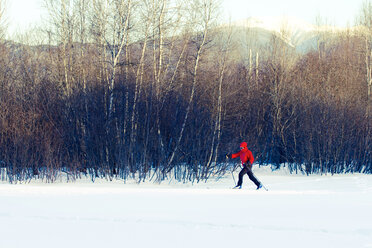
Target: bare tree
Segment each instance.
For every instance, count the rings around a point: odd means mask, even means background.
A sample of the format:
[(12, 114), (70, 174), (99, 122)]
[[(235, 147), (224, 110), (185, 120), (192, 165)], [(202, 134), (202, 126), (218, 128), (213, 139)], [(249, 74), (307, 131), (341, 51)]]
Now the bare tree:
[(55, 34), (57, 43), (60, 47), (60, 58), (61, 56), (63, 70), (62, 75), (63, 88), (66, 96), (70, 96), (72, 92), (73, 83), (75, 80), (72, 74), (72, 70), (73, 64), (72, 58), (73, 54), (72, 49), (73, 42), (75, 38), (74, 34), (75, 28), (75, 15), (73, 6), (73, 2), (66, 0), (44, 0), (44, 3), (49, 13), (51, 26), (49, 32)]
[[(172, 2), (168, 0), (159, 0), (154, 2), (156, 9), (153, 22), (154, 23), (153, 36), (153, 81), (155, 92), (155, 98), (156, 102), (155, 111), (155, 119), (156, 117), (155, 127), (157, 134), (157, 142), (156, 146), (159, 147), (159, 152), (157, 160), (161, 165), (166, 159), (166, 146), (161, 129), (161, 119), (162, 113), (161, 113), (165, 106), (165, 102), (169, 93), (176, 87), (175, 83), (176, 77), (179, 72), (180, 65), (189, 44), (190, 35), (188, 23), (182, 20), (186, 17), (184, 12), (185, 2)], [(158, 174), (158, 179), (160, 179), (162, 175)]]
[(221, 32), (220, 37), (216, 39), (220, 41), (218, 45), (218, 56), (217, 65), (218, 69), (217, 102), (215, 111), (215, 118), (212, 124), (213, 128), (211, 148), (208, 160), (205, 166), (202, 175), (206, 180), (209, 176), (212, 160), (215, 166), (216, 165), (221, 141), (222, 130), (223, 102), (222, 94), (223, 84), (225, 80), (225, 75), (226, 69), (228, 65), (229, 59), (229, 55), (232, 49), (232, 38), (234, 30), (232, 26), (227, 26), (227, 34)]
[(267, 63), (268, 67), (269, 77), (266, 79), (269, 80), (269, 96), (272, 106), (272, 122), (271, 147), (275, 150), (271, 151), (273, 155), (278, 157), (277, 161), (285, 161), (286, 157), (286, 153), (285, 149), (287, 148), (286, 139), (284, 133), (292, 118), (289, 118), (284, 115), (286, 94), (288, 94), (288, 87), (290, 70), (294, 65), (296, 60), (295, 49), (290, 39), (292, 33), (285, 23), (283, 23), (280, 32), (272, 35), (268, 50), (269, 54)]
[(140, 25), (142, 26), (141, 33), (142, 37), (140, 44), (141, 44), (139, 60), (137, 64), (137, 68), (135, 72), (135, 81), (134, 98), (132, 108), (132, 113), (130, 119), (131, 127), (130, 138), (127, 157), (131, 172), (135, 172), (137, 168), (135, 165), (138, 165), (138, 161), (136, 161), (133, 150), (137, 143), (139, 119), (138, 108), (139, 101), (142, 94), (143, 86), (143, 82), (145, 74), (145, 65), (146, 53), (150, 36), (151, 27), (155, 12), (153, 4), (153, 1), (144, 0), (141, 3), (144, 11), (141, 13), (140, 18), (142, 21)]
[(208, 40), (208, 35), (211, 27), (215, 19), (216, 9), (216, 2), (212, 0), (207, 0), (197, 1), (191, 1), (190, 8), (190, 16), (193, 24), (196, 29), (197, 34), (194, 42), (196, 47), (196, 51), (195, 58), (192, 75), (192, 83), (190, 95), (187, 106), (185, 115), (182, 124), (179, 135), (176, 141), (175, 147), (164, 170), (168, 172), (173, 168), (172, 163), (174, 159), (175, 155), (178, 150), (180, 145), (191, 108), (195, 93), (197, 84), (198, 76), (199, 63), (204, 51), (204, 47)]
[(372, 51), (372, 3), (368, 0), (363, 3), (361, 11), (361, 15), (359, 21), (363, 28), (364, 28), (363, 32), (363, 36), (365, 40), (365, 59), (366, 81), (367, 92), (366, 113), (367, 134), (366, 141), (366, 149), (367, 151), (366, 156), (367, 158), (371, 156), (372, 136), (371, 138), (372, 122), (372, 113), (371, 115), (372, 109)]
[(6, 6), (7, 3), (6, 0), (0, 0), (0, 39), (1, 41), (4, 37), (4, 36), (6, 29), (6, 20), (5, 16)]

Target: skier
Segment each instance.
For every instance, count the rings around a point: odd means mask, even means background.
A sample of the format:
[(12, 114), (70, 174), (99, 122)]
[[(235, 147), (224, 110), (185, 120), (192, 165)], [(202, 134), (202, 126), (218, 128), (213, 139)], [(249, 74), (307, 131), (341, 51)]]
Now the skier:
[(236, 153), (226, 155), (227, 158), (235, 158), (240, 157), (243, 167), (239, 174), (239, 179), (237, 185), (233, 188), (237, 188), (241, 189), (243, 181), (243, 175), (248, 174), (250, 180), (252, 180), (255, 184), (257, 186), (257, 190), (263, 187), (262, 186), (262, 185), (257, 179), (254, 175), (252, 171), (252, 167), (254, 160), (254, 158), (252, 153), (247, 147), (247, 143), (243, 141), (240, 145), (240, 151)]

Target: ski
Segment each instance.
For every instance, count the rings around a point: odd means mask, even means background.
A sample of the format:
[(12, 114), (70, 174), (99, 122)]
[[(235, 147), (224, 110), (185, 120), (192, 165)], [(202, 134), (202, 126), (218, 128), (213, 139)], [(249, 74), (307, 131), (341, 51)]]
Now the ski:
[(264, 191), (268, 191), (268, 189), (261, 183), (262, 188), (266, 190)]
[[(261, 186), (263, 186), (257, 189), (258, 190), (262, 188), (266, 191), (268, 191), (268, 188), (261, 183)], [(235, 186), (230, 189), (242, 189), (242, 187), (239, 187)]]

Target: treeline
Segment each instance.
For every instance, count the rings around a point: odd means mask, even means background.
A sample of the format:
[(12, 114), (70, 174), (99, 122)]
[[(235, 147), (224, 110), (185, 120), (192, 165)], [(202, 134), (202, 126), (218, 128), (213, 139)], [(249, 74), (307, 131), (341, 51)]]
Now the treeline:
[[(355, 172), (372, 173), (371, 107), (372, 33), (366, 21), (363, 29), (334, 33), (323, 32), (318, 37), (318, 48), (302, 53), (283, 41), (284, 34), (273, 34), (269, 42), (245, 48), (236, 38), (245, 35), (251, 36), (250, 30), (218, 25), (219, 8), (213, 0), (178, 2), (159, 0), (120, 0), (70, 1), (45, 1), (50, 14), (49, 25), (43, 31), (47, 38), (39, 45), (28, 45), (2, 41), (0, 47), (0, 162), (2, 177), (10, 181), (27, 180), (37, 177), (53, 182), (62, 170), (73, 180), (85, 173), (93, 179), (98, 177), (127, 179), (133, 177), (139, 180), (162, 180), (169, 177), (182, 181), (206, 180), (213, 174), (222, 174), (229, 170), (224, 155), (235, 151), (241, 141), (247, 141), (259, 164), (287, 165), (293, 172), (314, 173), (336, 173)], [(363, 14), (361, 20), (372, 20), (372, 15)]]

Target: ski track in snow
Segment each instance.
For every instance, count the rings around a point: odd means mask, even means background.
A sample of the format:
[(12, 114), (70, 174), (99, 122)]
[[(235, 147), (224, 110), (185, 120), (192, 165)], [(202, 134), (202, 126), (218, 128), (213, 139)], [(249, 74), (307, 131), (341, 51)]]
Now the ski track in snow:
[(34, 181), (28, 184), (19, 184), (13, 185), (0, 181), (0, 248), (37, 247), (78, 247), (100, 248), (105, 247), (217, 247), (250, 246), (269, 247), (306, 247), (329, 248), (372, 247), (372, 175), (350, 174), (329, 176), (309, 175), (289, 175), (282, 171), (269, 172), (266, 167), (254, 169), (256, 176), (268, 187), (269, 191), (260, 190), (256, 192), (254, 184), (245, 176), (242, 190), (231, 189), (234, 183), (230, 174), (218, 181), (210, 180), (206, 183), (193, 184), (176, 182), (157, 184), (149, 182), (141, 184), (129, 181), (125, 184), (121, 181), (108, 182), (100, 180), (93, 184), (86, 180), (69, 183), (62, 182), (51, 184)]

